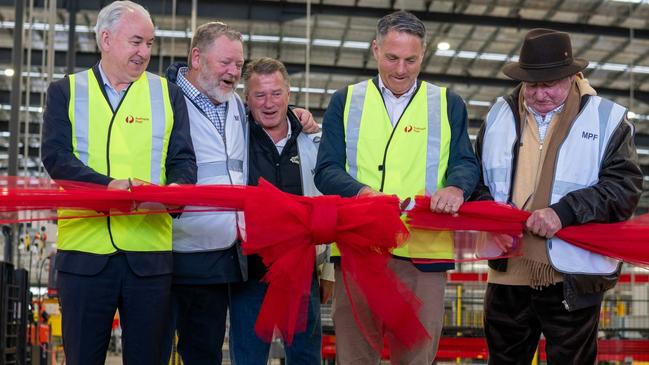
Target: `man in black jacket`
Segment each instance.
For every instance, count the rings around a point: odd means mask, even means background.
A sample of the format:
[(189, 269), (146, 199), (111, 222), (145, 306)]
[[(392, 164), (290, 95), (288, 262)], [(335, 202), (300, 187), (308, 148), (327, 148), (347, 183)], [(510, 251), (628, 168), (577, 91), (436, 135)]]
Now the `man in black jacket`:
[[(248, 148), (248, 185), (257, 185), (261, 177), (281, 190), (291, 194), (309, 196), (320, 195), (313, 182), (313, 172), (315, 168), (319, 136), (305, 134), (298, 118), (288, 107), (290, 92), (289, 78), (285, 66), (279, 61), (265, 57), (248, 62), (244, 75), (246, 102), (249, 109), (248, 117), (250, 134)], [(269, 344), (258, 338), (255, 332), (255, 325), (268, 285), (262, 279), (267, 270), (259, 255), (250, 255), (248, 259), (248, 281), (230, 284), (231, 305), (230, 310), (230, 353), (233, 364), (246, 365), (264, 365), (268, 362)], [(333, 264), (323, 262), (328, 258), (326, 245), (316, 247), (318, 265), (314, 269), (310, 296), (307, 308), (306, 331), (296, 334), (291, 344), (285, 346), (287, 364), (321, 364), (321, 341), (320, 302), (326, 302), (333, 286)]]
[[(53, 179), (70, 180), (103, 185), (110, 189), (126, 190), (145, 181), (160, 185), (176, 183), (192, 184), (196, 182), (196, 161), (190, 138), (189, 123), (185, 101), (179, 88), (160, 77), (146, 72), (154, 36), (154, 27), (148, 12), (141, 6), (130, 1), (115, 1), (102, 9), (97, 17), (96, 36), (101, 55), (101, 61), (91, 68), (71, 75), (51, 84), (48, 90), (43, 126), (43, 164)], [(59, 220), (58, 227), (56, 266), (66, 360), (71, 365), (104, 365), (114, 315), (118, 308), (124, 335), (124, 364), (159, 364), (164, 325), (169, 315), (172, 262), (171, 217), (167, 214), (141, 215)], [(61, 211), (58, 215), (83, 215), (78, 211)]]
[[(508, 203), (532, 212), (526, 223), (522, 257), (491, 261), (485, 303), (485, 330), (490, 356), (489, 364), (529, 364), (536, 350), (541, 332), (547, 337), (547, 361), (558, 364), (594, 364), (597, 356), (597, 333), (600, 307), (604, 292), (615, 285), (621, 268), (618, 261), (583, 250), (555, 237), (555, 233), (563, 227), (591, 222), (616, 222), (626, 220), (632, 215), (641, 194), (642, 177), (633, 140), (633, 126), (626, 120), (626, 108), (598, 96), (579, 71), (586, 67), (587, 61), (573, 58), (569, 34), (546, 29), (534, 29), (527, 34), (521, 50), (520, 61), (506, 65), (502, 72), (521, 83), (510, 95), (497, 101), (490, 111), (478, 137), (476, 148), (482, 169), (482, 179), (474, 195), (474, 199), (491, 199)], [(512, 243), (499, 237), (499, 244), (505, 251)]]

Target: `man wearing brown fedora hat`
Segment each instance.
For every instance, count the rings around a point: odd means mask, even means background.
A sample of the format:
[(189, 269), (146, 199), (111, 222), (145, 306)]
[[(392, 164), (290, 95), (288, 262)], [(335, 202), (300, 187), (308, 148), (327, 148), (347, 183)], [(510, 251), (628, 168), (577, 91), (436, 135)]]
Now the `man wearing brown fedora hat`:
[[(629, 219), (641, 195), (642, 179), (633, 138), (634, 127), (626, 119), (627, 110), (622, 106), (598, 96), (580, 72), (589, 64), (586, 60), (573, 58), (570, 36), (566, 33), (545, 29), (533, 29), (526, 34), (518, 62), (507, 64), (502, 71), (509, 77), (522, 83), (509, 95), (498, 99), (491, 109), (477, 139), (476, 150), (482, 169), (482, 180), (472, 198), (480, 200), (491, 199), (511, 204), (532, 212), (526, 224), (521, 257), (491, 261), (485, 301), (485, 332), (490, 355), (489, 364), (529, 364), (536, 350), (541, 333), (545, 335), (548, 363), (563, 364), (594, 364), (597, 356), (597, 330), (601, 303), (604, 292), (616, 285), (621, 265), (618, 261), (583, 250), (555, 237), (555, 233), (563, 227), (591, 222), (615, 222)], [(500, 237), (498, 241), (505, 250), (512, 243)]]

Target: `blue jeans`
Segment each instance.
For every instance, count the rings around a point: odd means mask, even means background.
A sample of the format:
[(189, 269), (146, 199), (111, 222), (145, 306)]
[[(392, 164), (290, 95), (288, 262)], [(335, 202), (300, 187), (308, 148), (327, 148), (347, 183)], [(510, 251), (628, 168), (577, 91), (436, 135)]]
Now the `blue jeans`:
[[(230, 327), (229, 339), (230, 343), (230, 357), (233, 365), (266, 365), (268, 360), (270, 345), (257, 337), (254, 329), (256, 320), (268, 286), (267, 284), (259, 281), (250, 281), (242, 283), (231, 284)], [(319, 289), (317, 280), (314, 275), (309, 301), (307, 325), (306, 332), (296, 333), (291, 346), (285, 346), (286, 360), (286, 365), (308, 364), (321, 364), (321, 352), (322, 340)]]

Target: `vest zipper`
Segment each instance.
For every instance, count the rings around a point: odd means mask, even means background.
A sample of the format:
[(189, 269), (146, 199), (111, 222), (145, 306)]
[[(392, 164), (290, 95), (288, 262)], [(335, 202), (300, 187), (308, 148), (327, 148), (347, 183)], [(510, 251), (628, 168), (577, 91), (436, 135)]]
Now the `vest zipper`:
[[(383, 192), (385, 180), (386, 172), (386, 163), (388, 150), (392, 139), (397, 128), (403, 116), (406, 112), (409, 106), (413, 100), (417, 95), (423, 82), (422, 80), (417, 86), (411, 97), (399, 118), (393, 127), (392, 131), (386, 145), (384, 152), (382, 163), (379, 167), (382, 173), (381, 181), (381, 185), (379, 191)], [(383, 102), (384, 107), (387, 115), (387, 109), (385, 106), (385, 102), (382, 92), (378, 90)], [(389, 114), (387, 119), (390, 119)]]
[[(227, 131), (227, 124), (229, 108), (229, 103), (226, 107), (225, 117), (223, 121), (223, 135), (220, 134), (217, 127), (212, 123), (210, 119), (206, 117), (215, 130), (218, 136), (222, 139), (224, 146), (224, 150), (226, 161), (226, 170), (230, 185), (233, 185), (233, 183), (229, 167), (229, 153), (227, 145), (227, 137), (226, 139)], [(235, 216), (235, 220), (237, 229), (235, 243), (228, 248), (230, 248), (234, 245), (239, 238), (240, 234), (239, 229), (239, 212), (234, 212)], [(248, 147), (248, 142), (247, 140), (244, 149), (244, 157), (246, 152), (245, 151)], [(243, 176), (246, 180), (243, 184), (247, 185), (247, 177)], [(202, 109), (197, 107), (198, 110), (202, 112)], [(240, 115), (240, 119), (245, 117)], [(244, 129), (244, 139), (246, 132)], [(244, 166), (242, 166), (242, 170), (244, 170)], [(235, 103), (237, 98), (230, 98), (235, 99)], [(245, 275), (241, 274), (245, 277)]]
[[(112, 133), (112, 129), (115, 119), (117, 113), (127, 95), (129, 90), (133, 83), (131, 83), (127, 88), (124, 94), (120, 100), (115, 110), (113, 110), (113, 114), (110, 121), (108, 130), (107, 134), (106, 153), (106, 157), (107, 171), (106, 175), (110, 177), (110, 142)], [(107, 218), (107, 227), (112, 246), (119, 252), (124, 251), (118, 247), (115, 243), (112, 233), (110, 218), (110, 215), (105, 218)], [(112, 106), (106, 94), (104, 89), (102, 88), (105, 100), (111, 108), (112, 111)]]

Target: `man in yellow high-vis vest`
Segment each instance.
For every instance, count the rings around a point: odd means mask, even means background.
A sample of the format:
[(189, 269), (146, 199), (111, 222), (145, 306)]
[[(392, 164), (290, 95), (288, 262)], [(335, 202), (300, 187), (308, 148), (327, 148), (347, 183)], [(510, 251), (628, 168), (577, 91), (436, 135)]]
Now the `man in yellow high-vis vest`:
[[(467, 133), (467, 111), (461, 98), (445, 88), (418, 80), (426, 45), (426, 31), (423, 23), (411, 13), (400, 11), (379, 19), (376, 38), (372, 43), (372, 50), (378, 66), (378, 77), (341, 89), (333, 95), (324, 118), (323, 131), (315, 177), (316, 186), (322, 193), (349, 196), (369, 194), (396, 194), (402, 199), (424, 194), (432, 196), (431, 209), (436, 212), (455, 213), (477, 184), (479, 170)], [(424, 304), (418, 316), (431, 336), (430, 342), (409, 351), (389, 339), (392, 364), (428, 365), (433, 362), (441, 332), (444, 308), (443, 301), (447, 270), (453, 268), (453, 264), (434, 264), (431, 259), (452, 259), (452, 237), (449, 233), (434, 234), (430, 232), (412, 231), (411, 238), (405, 246), (394, 251), (389, 266), (417, 295)], [(336, 270), (333, 316), (336, 338), (337, 364), (378, 364), (380, 355), (373, 349), (372, 344), (382, 344), (380, 325), (369, 318), (362, 300), (354, 300), (354, 309), (364, 328), (359, 330), (346, 293), (340, 270)]]
[[(103, 185), (110, 189), (128, 190), (132, 185), (147, 183), (163, 185), (177, 183), (193, 184), (196, 180), (196, 162), (191, 142), (186, 104), (180, 89), (158, 76), (145, 72), (150, 58), (154, 29), (149, 13), (141, 6), (130, 1), (114, 1), (99, 12), (95, 32), (101, 55), (101, 61), (90, 69), (73, 74), (51, 84), (48, 90), (43, 133), (43, 164), (53, 179), (78, 181)], [(166, 214), (157, 214), (76, 219), (59, 219), (58, 229), (56, 267), (58, 274), (58, 290), (62, 313), (63, 339), (67, 365), (104, 365), (115, 310), (119, 310), (124, 342), (123, 352), (124, 364), (157, 364), (160, 360), (163, 329), (169, 315), (172, 262), (171, 216)], [(59, 210), (59, 217), (93, 214), (97, 212)]]

